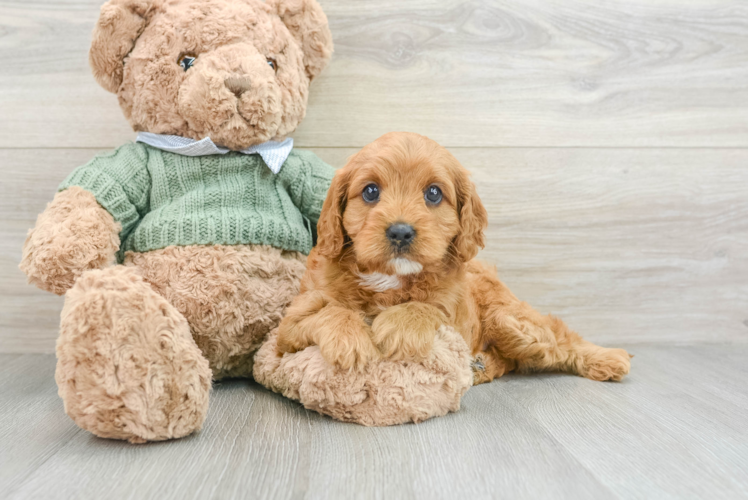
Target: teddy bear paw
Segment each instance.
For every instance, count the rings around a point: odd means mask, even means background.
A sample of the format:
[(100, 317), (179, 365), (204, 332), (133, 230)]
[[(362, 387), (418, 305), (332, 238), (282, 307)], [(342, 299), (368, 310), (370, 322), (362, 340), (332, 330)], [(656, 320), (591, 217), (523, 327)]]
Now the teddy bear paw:
[(82, 428), (100, 437), (126, 440), (137, 443), (182, 437), (200, 428), (206, 416), (211, 382), (211, 369), (192, 338), (186, 320), (176, 309), (160, 296), (131, 268), (117, 266), (103, 270), (94, 270), (83, 274), (67, 294), (61, 320), (61, 333), (58, 341), (56, 378), (59, 394), (64, 402), (66, 413)]

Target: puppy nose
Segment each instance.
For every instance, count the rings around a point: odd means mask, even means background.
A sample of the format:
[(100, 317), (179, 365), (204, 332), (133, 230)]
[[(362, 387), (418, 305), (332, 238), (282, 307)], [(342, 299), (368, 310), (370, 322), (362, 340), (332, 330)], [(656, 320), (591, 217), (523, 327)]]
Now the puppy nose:
[(403, 223), (398, 223), (390, 225), (386, 232), (387, 237), (393, 245), (401, 249), (410, 245), (415, 237), (416, 231), (411, 225)]
[(244, 92), (248, 91), (251, 87), (251, 83), (248, 77), (239, 77), (233, 76), (225, 79), (224, 82), (225, 86), (237, 97), (240, 97)]

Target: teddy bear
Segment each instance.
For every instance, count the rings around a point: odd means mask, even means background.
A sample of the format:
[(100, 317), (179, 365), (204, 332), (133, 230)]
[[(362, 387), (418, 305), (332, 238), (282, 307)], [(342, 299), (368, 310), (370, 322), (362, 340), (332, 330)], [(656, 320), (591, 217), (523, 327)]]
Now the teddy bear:
[(98, 436), (139, 443), (183, 437), (201, 428), (206, 417), (212, 381), (232, 377), (249, 377), (309, 408), (337, 419), (367, 425), (386, 425), (420, 421), (459, 409), (461, 397), (472, 383), (471, 358), (460, 334), (444, 326), (436, 334), (431, 355), (421, 362), (377, 360), (360, 373), (327, 364), (316, 345), (297, 353), (280, 355), (276, 349), (278, 325), (288, 304), (298, 293), (307, 257), (316, 239), (316, 224), (335, 170), (310, 152), (294, 150), (290, 135), (305, 115), (310, 82), (329, 64), (333, 46), (326, 15), (314, 0), (111, 0), (104, 4), (94, 30), (89, 57), (95, 80), (116, 96), (138, 139), (97, 157), (68, 175), (27, 236), (20, 266), (34, 285), (65, 297), (56, 352), (58, 360), (55, 377), (65, 410), (78, 426)]
[(121, 108), (138, 136), (136, 141), (99, 156), (70, 173), (25, 240), (20, 267), (34, 285), (65, 297), (57, 348), (58, 363), (55, 376), (66, 413), (82, 428), (99, 436), (139, 442), (177, 438), (199, 429), (206, 416), (212, 380), (252, 376), (253, 357), (296, 293), (314, 237), (316, 222), (334, 170), (310, 152), (294, 150), (289, 136), (304, 118), (310, 84), (328, 64), (334, 46), (326, 17), (316, 0), (111, 0), (103, 5), (93, 33), (88, 61), (100, 86), (117, 95)]

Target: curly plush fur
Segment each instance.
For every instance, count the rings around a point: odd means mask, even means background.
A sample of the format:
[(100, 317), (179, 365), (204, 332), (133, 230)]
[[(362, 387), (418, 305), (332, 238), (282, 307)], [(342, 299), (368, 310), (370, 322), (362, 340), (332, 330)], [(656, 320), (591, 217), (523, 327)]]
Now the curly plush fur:
[[(139, 442), (177, 438), (199, 429), (206, 415), (211, 378), (252, 376), (254, 354), (280, 318), (298, 289), (305, 266), (301, 254), (261, 245), (171, 247), (146, 253), (127, 253), (124, 265), (114, 266), (122, 228), (88, 191), (74, 186), (57, 194), (38, 219), (25, 242), (21, 268), (39, 288), (66, 295), (57, 350), (57, 380), (66, 411), (79, 426), (99, 436)], [(329, 63), (333, 42), (323, 10), (314, 0), (112, 0), (103, 5), (93, 35), (89, 58), (95, 78), (106, 89), (117, 94), (122, 109), (135, 130), (211, 140), (232, 149), (241, 149), (272, 139), (281, 139), (294, 130), (305, 115), (309, 84)], [(182, 57), (191, 55), (192, 66), (183, 63)]]
[(278, 325), (287, 306), (298, 293), (300, 280), (305, 270), (305, 256), (296, 252), (289, 252), (268, 246), (255, 245), (171, 247), (146, 253), (127, 253), (126, 266), (135, 266), (154, 291), (166, 299), (188, 321), (193, 337), (201, 351), (210, 363), (215, 379), (251, 376), (254, 355), (270, 331)]
[(441, 327), (436, 331), (432, 349), (422, 362), (384, 361), (368, 364), (363, 371), (337, 369), (326, 361), (316, 345), (293, 354), (277, 355), (277, 329), (273, 332), (258, 352), (255, 360), (254, 377), (260, 383), (285, 396), (299, 401), (307, 408), (343, 421), (353, 422), (369, 426), (382, 426), (421, 421), (459, 410), (461, 397), (472, 384), (471, 358), (468, 347), (460, 335), (451, 328)]
[(57, 347), (56, 381), (68, 415), (82, 428), (102, 437), (124, 439), (134, 442), (182, 437), (201, 427), (207, 413), (211, 374), (208, 364), (192, 338), (187, 321), (174, 307), (144, 282), (134, 269), (118, 266), (103, 270), (92, 270), (84, 274), (66, 295)]
[(64, 294), (84, 271), (104, 267), (115, 262), (120, 243), (119, 236), (121, 225), (115, 222), (112, 216), (98, 204), (93, 194), (78, 187), (74, 187), (57, 194), (44, 211), (37, 218), (36, 226), (30, 230), (24, 245), (20, 268), (27, 276), (30, 282), (42, 289), (60, 295)]
[[(135, 130), (201, 139), (208, 136), (215, 142), (237, 150), (272, 139), (280, 139), (294, 130), (305, 116), (309, 84), (328, 64), (332, 51), (332, 39), (325, 14), (316, 2), (309, 0), (194, 0), (110, 0), (103, 8), (94, 32), (89, 58), (95, 77), (104, 88), (117, 94), (124, 112)], [(178, 63), (183, 56), (195, 57), (194, 64), (187, 71)]]

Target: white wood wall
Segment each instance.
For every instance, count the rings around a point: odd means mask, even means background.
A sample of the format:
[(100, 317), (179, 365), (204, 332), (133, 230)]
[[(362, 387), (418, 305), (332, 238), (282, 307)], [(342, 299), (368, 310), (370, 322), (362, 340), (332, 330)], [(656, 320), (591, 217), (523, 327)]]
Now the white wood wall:
[[(322, 0), (337, 45), (332, 64), (313, 85), (307, 118), (295, 135), (297, 147), (310, 149), (337, 168), (357, 149), (389, 130), (408, 130), (425, 134), (448, 147), (473, 173), (490, 215), (488, 246), (481, 256), (497, 265), (501, 275), (517, 294), (543, 311), (557, 313), (588, 338), (606, 344), (641, 342), (748, 342), (748, 4), (739, 0), (474, 0), (470, 1)], [(24, 236), (65, 175), (97, 153), (135, 138), (118, 107), (116, 97), (97, 87), (86, 64), (89, 39), (100, 0), (0, 0), (0, 352), (53, 352), (62, 299), (30, 287), (17, 267)]]

